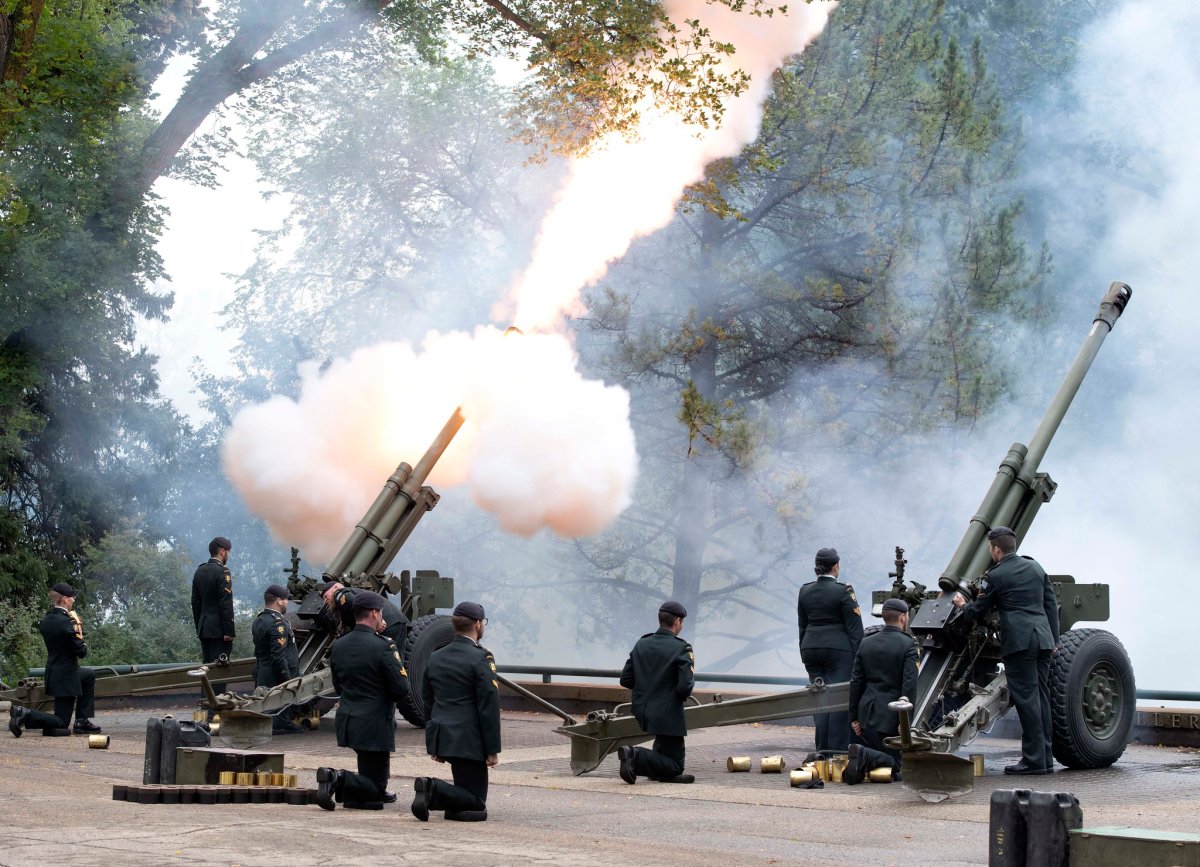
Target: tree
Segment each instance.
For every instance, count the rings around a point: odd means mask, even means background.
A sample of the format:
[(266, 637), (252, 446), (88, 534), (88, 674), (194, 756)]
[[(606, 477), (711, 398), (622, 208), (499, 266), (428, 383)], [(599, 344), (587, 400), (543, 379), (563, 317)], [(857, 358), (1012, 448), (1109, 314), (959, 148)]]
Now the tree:
[[(626, 594), (676, 598), (701, 616), (749, 611), (777, 626), (749, 634), (729, 634), (740, 648), (715, 665), (726, 665), (775, 645), (794, 633), (792, 564), (812, 555), (798, 545), (820, 502), (810, 492), (854, 454), (882, 468), (927, 430), (974, 423), (1002, 394), (1002, 369), (989, 352), (989, 326), (1000, 317), (1037, 317), (1039, 310), (1029, 302), (1048, 261), (1029, 261), (1015, 227), (1022, 206), (1009, 192), (1016, 141), (1004, 130), (1002, 108), (977, 41), (969, 52), (943, 33), (940, 2), (846, 2), (814, 48), (778, 76), (760, 140), (739, 158), (712, 168), (672, 227), (627, 258), (591, 305), (589, 348), (638, 394), (643, 475), (639, 498), (616, 532), (590, 548), (590, 561)], [(679, 428), (665, 428), (662, 413), (674, 401)], [(623, 609), (593, 605), (604, 626)], [(608, 582), (580, 582), (608, 594)]]

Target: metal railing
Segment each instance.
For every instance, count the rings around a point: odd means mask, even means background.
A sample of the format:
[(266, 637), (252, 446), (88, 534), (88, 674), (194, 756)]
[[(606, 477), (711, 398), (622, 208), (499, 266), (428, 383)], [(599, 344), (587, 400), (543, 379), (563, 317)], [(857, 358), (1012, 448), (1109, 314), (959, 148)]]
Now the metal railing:
[[(497, 671), (506, 674), (529, 675), (538, 676), (544, 684), (552, 683), (554, 677), (583, 677), (605, 679), (618, 679), (621, 673), (620, 669), (609, 669), (528, 665), (497, 665)], [(807, 678), (703, 672), (696, 672), (695, 679), (698, 684), (707, 683), (769, 685), (804, 687), (810, 685)], [(98, 674), (105, 672), (116, 675), (183, 667), (198, 667), (200, 662), (179, 663), (116, 664), (90, 667)], [(1150, 700), (1200, 702), (1200, 691), (1186, 691), (1138, 689), (1135, 698)], [(44, 668), (30, 668), (27, 673), (31, 677), (44, 677)]]

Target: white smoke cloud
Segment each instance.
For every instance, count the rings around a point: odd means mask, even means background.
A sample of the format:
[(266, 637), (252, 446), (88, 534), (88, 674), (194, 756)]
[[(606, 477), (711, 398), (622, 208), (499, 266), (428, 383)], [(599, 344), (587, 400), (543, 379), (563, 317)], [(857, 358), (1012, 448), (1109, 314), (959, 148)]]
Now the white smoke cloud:
[(462, 407), (466, 422), (428, 480), (436, 486), (466, 485), (473, 499), (509, 531), (527, 536), (546, 528), (567, 537), (591, 535), (608, 525), (629, 503), (636, 476), (636, 450), (628, 416), (628, 394), (622, 389), (584, 378), (576, 369), (574, 352), (563, 335), (505, 336), (495, 328), (481, 327), (474, 333), (430, 334), (419, 351), (401, 342), (378, 344), (334, 362), (325, 373), (306, 368), (299, 400), (279, 396), (239, 411), (224, 443), (224, 468), (251, 509), (262, 516), (279, 542), (298, 545), (318, 561), (328, 561), (402, 459), (414, 466), (457, 405)]
[(792, 3), (786, 15), (756, 16), (703, 0), (667, 0), (663, 6), (674, 23), (697, 18), (716, 40), (732, 43), (738, 50), (719, 64), (725, 74), (740, 68), (752, 76), (748, 88), (735, 99), (727, 100), (721, 124), (705, 131), (682, 123), (679, 118), (646, 105), (637, 139), (628, 140), (618, 134), (610, 135), (586, 156), (571, 161), (568, 177), (554, 207), (543, 221), (530, 265), (517, 282), (509, 305), (498, 308), (496, 317), (507, 322), (511, 307), (516, 307), (512, 320), (523, 329), (552, 328), (562, 314), (580, 311), (579, 290), (603, 276), (610, 262), (624, 255), (633, 240), (664, 227), (672, 218), (684, 187), (702, 179), (706, 165), (716, 159), (733, 156), (757, 137), (773, 73), (787, 58), (801, 52), (824, 28), (835, 2)]
[[(1181, 635), (1196, 597), (1194, 538), (1200, 507), (1200, 454), (1194, 439), (1200, 420), (1195, 382), (1200, 381), (1200, 353), (1196, 352), (1195, 319), (1200, 252), (1194, 232), (1200, 224), (1200, 52), (1200, 6), (1186, 0), (1130, 0), (1086, 32), (1074, 84), (1081, 107), (1065, 124), (1080, 141), (1092, 138), (1126, 149), (1133, 157), (1114, 174), (1073, 173), (1062, 163), (1052, 166), (1066, 182), (1057, 188), (1063, 214), (1081, 199), (1103, 210), (1106, 225), (1093, 269), (1097, 299), (1109, 280), (1120, 279), (1134, 287), (1134, 299), (1103, 349), (1097, 367), (1084, 385), (1085, 406), (1074, 408), (1046, 459), (1062, 487), (1038, 520), (1025, 547), (1052, 571), (1074, 573), (1078, 580), (1111, 583), (1114, 615), (1107, 627), (1127, 644), (1140, 688), (1200, 691), (1200, 680)], [(1100, 438), (1096, 428), (1111, 429), (1111, 412), (1120, 413), (1116, 437)]]

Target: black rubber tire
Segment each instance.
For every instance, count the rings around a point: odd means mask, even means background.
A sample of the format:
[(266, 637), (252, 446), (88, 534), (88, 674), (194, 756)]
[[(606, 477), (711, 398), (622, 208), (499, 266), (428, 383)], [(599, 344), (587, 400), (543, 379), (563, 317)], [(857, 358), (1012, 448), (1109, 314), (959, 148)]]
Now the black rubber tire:
[(1136, 688), (1132, 665), (1122, 644), (1113, 634), (1099, 629), (1076, 629), (1062, 633), (1060, 650), (1052, 659), (1050, 680), (1053, 723), (1053, 756), (1068, 768), (1090, 769), (1108, 767), (1121, 757), (1129, 740), (1135, 714)]
[(411, 700), (406, 708), (402, 703), (400, 710), (406, 721), (420, 728), (424, 728), (427, 716), (421, 697), (421, 682), (428, 659), (433, 652), (450, 643), (455, 633), (449, 616), (433, 614), (420, 617), (410, 623), (405, 644), (404, 659), (409, 681)]

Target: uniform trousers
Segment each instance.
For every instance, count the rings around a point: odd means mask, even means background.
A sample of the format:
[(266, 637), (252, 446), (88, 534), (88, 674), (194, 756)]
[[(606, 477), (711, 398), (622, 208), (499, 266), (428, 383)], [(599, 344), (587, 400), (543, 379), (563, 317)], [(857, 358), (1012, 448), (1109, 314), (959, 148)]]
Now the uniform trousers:
[(1008, 687), (1022, 727), (1022, 762), (1028, 766), (1035, 768), (1049, 768), (1053, 766), (1052, 747), (1052, 715), (1050, 703), (1050, 670), (1052, 651), (1030, 648), (1025, 651), (1005, 656), (1004, 661)]
[(488, 769), (485, 761), (455, 758), (445, 758), (451, 767), (453, 784), (439, 778), (432, 778), (432, 793), (429, 803), (429, 809), (458, 812), (465, 811), (481, 811), (486, 809), (486, 800), (488, 789)]
[(654, 778), (668, 778), (677, 776), (683, 773), (685, 762), (685, 736), (656, 735), (651, 749), (635, 746), (634, 774)]
[[(827, 648), (801, 649), (801, 657), (811, 681), (819, 677), (828, 685), (849, 682), (853, 667), (853, 655), (850, 651)], [(815, 714), (816, 742), (815, 747), (817, 751), (827, 750), (845, 752), (848, 746), (850, 730), (848, 710), (834, 713)]]
[(73, 717), (77, 720), (90, 720), (95, 713), (94, 696), (95, 674), (91, 668), (80, 668), (81, 695), (54, 696), (54, 713), (50, 714), (42, 711), (28, 710), (24, 719), (25, 729), (38, 728), (43, 729), (66, 728), (71, 725)]
[(381, 802), (383, 795), (386, 791), (390, 775), (390, 753), (385, 751), (369, 751), (356, 749), (358, 773), (342, 771), (340, 791), (336, 793), (338, 800), (344, 802), (362, 803)]
[[(202, 662), (206, 664), (216, 662), (222, 653), (231, 659), (232, 653), (232, 641), (226, 641), (221, 638), (200, 638), (202, 653)], [(226, 691), (226, 682), (212, 682), (212, 687), (215, 693), (219, 694)], [(202, 691), (201, 698), (206, 697), (206, 693)]]

